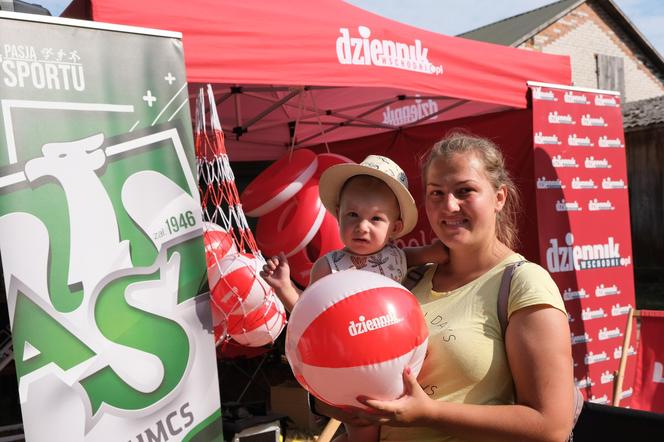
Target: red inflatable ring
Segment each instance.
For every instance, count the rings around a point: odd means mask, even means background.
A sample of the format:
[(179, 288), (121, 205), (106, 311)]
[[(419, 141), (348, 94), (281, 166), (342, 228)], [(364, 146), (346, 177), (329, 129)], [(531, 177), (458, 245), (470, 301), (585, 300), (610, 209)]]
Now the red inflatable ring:
[(348, 163), (355, 163), (354, 161), (342, 155), (331, 153), (323, 153), (318, 155), (317, 159), (318, 161), (318, 166), (314, 175), (314, 178), (319, 179), (323, 172), (330, 167), (334, 165)]
[(256, 241), (265, 256), (273, 256), (283, 252), (288, 256), (295, 254), (304, 248), (312, 239), (322, 224), (326, 211), (318, 196), (318, 180), (310, 180), (297, 195), (281, 207), (259, 218), (256, 229)]
[(271, 212), (295, 196), (317, 171), (318, 162), (316, 154), (310, 150), (304, 149), (299, 149), (283, 156), (258, 175), (243, 191), (240, 198), (245, 214), (252, 217), (259, 217)]
[(299, 252), (291, 256), (288, 261), (291, 271), (291, 278), (302, 287), (307, 287), (310, 282), (310, 272), (314, 262), (327, 253), (334, 250), (342, 249), (344, 245), (340, 238), (338, 224), (336, 218), (328, 212), (326, 212), (324, 219), (318, 231), (310, 243), (303, 249)]

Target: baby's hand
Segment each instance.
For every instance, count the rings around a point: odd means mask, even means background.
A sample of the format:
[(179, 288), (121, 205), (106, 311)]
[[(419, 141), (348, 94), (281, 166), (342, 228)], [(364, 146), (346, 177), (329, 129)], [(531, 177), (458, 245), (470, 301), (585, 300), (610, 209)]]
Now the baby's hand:
[(290, 270), (287, 259), (284, 253), (280, 253), (279, 255), (267, 259), (266, 263), (263, 268), (259, 275), (275, 290), (284, 289), (291, 286), (290, 277)]

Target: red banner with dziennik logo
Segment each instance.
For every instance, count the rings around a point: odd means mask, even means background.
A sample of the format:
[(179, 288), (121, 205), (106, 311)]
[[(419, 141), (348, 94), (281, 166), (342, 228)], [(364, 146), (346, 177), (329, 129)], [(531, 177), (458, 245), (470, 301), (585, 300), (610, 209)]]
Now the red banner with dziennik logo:
[(615, 378), (623, 351), (627, 351), (627, 368), (621, 393), (621, 405), (628, 406), (633, 390), (635, 344), (633, 335), (625, 350), (623, 344), (629, 310), (635, 305), (625, 147), (619, 94), (610, 92), (532, 84), (534, 164), (535, 175), (540, 261), (551, 274), (561, 291), (569, 317), (576, 384), (591, 402), (606, 404), (612, 403)]

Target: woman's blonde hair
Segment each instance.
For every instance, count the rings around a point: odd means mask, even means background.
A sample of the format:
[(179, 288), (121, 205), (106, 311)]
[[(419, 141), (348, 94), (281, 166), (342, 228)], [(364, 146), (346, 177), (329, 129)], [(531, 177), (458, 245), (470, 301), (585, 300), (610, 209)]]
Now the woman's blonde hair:
[(497, 213), (496, 220), (496, 238), (513, 250), (518, 244), (517, 215), (521, 206), (519, 192), (505, 167), (504, 158), (497, 145), (488, 139), (459, 131), (454, 131), (438, 142), (424, 156), (421, 163), (422, 177), (425, 189), (428, 169), (432, 162), (439, 158), (447, 159), (457, 154), (473, 153), (483, 163), (485, 175), (496, 192), (503, 185), (506, 189), (506, 200), (502, 210)]

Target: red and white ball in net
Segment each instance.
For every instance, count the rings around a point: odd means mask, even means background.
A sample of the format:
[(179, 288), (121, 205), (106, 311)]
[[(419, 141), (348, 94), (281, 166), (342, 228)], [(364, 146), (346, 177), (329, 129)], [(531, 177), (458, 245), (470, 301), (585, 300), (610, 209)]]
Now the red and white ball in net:
[(206, 261), (208, 272), (208, 280), (210, 288), (214, 287), (220, 278), (219, 266), (220, 261), (228, 254), (237, 254), (237, 249), (232, 234), (227, 231), (217, 224), (209, 222), (203, 222), (204, 228), (204, 244), (206, 255)]
[(347, 270), (329, 275), (317, 281), (305, 290), (291, 313), (286, 338), (286, 355), (296, 378), (304, 388), (321, 400), (339, 408), (352, 407), (365, 407), (355, 399), (360, 395), (383, 400), (397, 399), (403, 393), (403, 371), (407, 366), (417, 376), (424, 360), (428, 337), (427, 327), (417, 299), (401, 285), (384, 276), (370, 272), (357, 270)]
[(260, 277), (259, 273), (264, 265), (263, 261), (249, 254), (229, 253), (222, 258), (217, 265), (217, 271), (220, 275), (218, 280), (211, 290), (211, 301), (213, 306), (222, 316), (221, 325), (226, 327), (226, 332), (240, 344), (248, 346), (261, 346), (273, 342), (283, 330), (285, 323), (285, 314), (283, 305), (274, 293), (273, 289)]
[(250, 347), (257, 347), (273, 343), (281, 333), (286, 323), (286, 314), (283, 305), (276, 295), (272, 294), (262, 305), (255, 309), (245, 313), (229, 315), (227, 319), (227, 332), (231, 338), (242, 345)]

